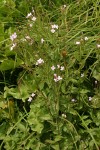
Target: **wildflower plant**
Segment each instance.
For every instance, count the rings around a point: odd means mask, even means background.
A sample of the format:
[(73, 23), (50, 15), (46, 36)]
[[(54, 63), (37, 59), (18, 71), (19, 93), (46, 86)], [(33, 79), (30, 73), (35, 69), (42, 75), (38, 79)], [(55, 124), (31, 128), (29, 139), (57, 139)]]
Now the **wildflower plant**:
[[(63, 1), (45, 2), (38, 3), (37, 1), (27, 3), (27, 1), (21, 0), (21, 2), (14, 2), (8, 0), (7, 5), (11, 3), (13, 9), (10, 13), (12, 19), (14, 23), (10, 25), (10, 21), (8, 26), (4, 25), (5, 29), (5, 40), (2, 42), (0, 56), (1, 57), (0, 64), (1, 78), (0, 82), (1, 86), (0, 103), (0, 122), (1, 120), (0, 129), (0, 135), (1, 149), (13, 150), (18, 149), (55, 150), (80, 150), (84, 149), (99, 150), (100, 146), (100, 92), (100, 54), (99, 47), (100, 49), (99, 30), (100, 26), (99, 19), (99, 12), (98, 1), (71, 1), (65, 4)], [(5, 9), (4, 1), (2, 5)]]

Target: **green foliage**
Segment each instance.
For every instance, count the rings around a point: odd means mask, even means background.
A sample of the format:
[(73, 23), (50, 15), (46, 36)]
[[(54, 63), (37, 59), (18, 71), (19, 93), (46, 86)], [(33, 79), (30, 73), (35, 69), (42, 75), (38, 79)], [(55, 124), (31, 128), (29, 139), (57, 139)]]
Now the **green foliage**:
[(16, 1), (12, 0), (1, 0), (0, 3), (0, 78), (0, 149), (9, 150), (71, 150), (100, 150), (100, 72), (100, 39), (99, 35), (100, 25), (100, 19), (99, 14), (100, 10), (99, 5), (100, 1), (88, 0), (81, 0), (54, 1), (50, 0), (46, 1), (38, 0), (19, 0)]

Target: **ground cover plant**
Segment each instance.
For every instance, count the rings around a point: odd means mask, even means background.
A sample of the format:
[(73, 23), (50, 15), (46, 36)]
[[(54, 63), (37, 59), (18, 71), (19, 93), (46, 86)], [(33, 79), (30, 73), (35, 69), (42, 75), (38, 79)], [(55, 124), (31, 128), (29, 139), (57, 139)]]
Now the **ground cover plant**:
[(1, 0), (0, 3), (0, 149), (3, 150), (100, 150), (100, 16), (100, 4), (99, 0), (65, 0), (59, 1), (46, 0), (42, 1), (32, 0)]

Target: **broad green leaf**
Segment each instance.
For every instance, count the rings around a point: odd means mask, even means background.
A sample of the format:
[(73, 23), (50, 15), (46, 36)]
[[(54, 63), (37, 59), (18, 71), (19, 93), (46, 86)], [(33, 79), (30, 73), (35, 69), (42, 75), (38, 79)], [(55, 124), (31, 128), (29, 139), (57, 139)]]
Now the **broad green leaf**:
[(86, 89), (81, 89), (80, 92), (81, 94), (85, 94), (91, 91), (88, 90)]
[(16, 68), (17, 67), (23, 63), (19, 58), (17, 61), (17, 62), (13, 60), (9, 59), (10, 60), (4, 60), (0, 65), (0, 71), (4, 71)]
[(54, 150), (60, 150), (59, 144), (58, 143), (51, 146)]
[(96, 80), (100, 81), (100, 70), (99, 68), (99, 72), (95, 70), (93, 72), (93, 76)]
[(22, 122), (18, 123), (17, 128), (18, 126), (18, 130), (19, 128), (21, 132), (26, 132), (26, 128), (24, 124), (25, 123), (20, 123)]

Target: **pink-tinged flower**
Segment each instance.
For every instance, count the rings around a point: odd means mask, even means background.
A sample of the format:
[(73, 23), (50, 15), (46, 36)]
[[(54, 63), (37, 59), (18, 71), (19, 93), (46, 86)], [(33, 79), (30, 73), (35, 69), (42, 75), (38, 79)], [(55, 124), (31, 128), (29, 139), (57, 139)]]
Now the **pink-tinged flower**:
[(54, 74), (54, 81), (57, 82), (63, 79), (61, 78), (63, 77), (58, 76), (56, 75), (58, 74)]
[(56, 68), (57, 67), (53, 66), (52, 65), (51, 70), (55, 70)]
[(92, 99), (92, 97), (89, 97), (88, 100), (91, 101)]
[(34, 97), (35, 95), (35, 93), (32, 93), (31, 96)]
[(59, 63), (57, 66), (58, 70), (60, 67)]
[(44, 60), (40, 58), (40, 59), (37, 60), (36, 65), (39, 65), (44, 63)]
[(14, 42), (10, 49), (12, 51), (14, 47), (16, 47), (17, 44), (15, 43)]
[(28, 100), (30, 103), (32, 101), (32, 97), (29, 97)]
[(100, 44), (97, 44), (97, 48), (100, 48)]
[(16, 32), (10, 36), (10, 38), (13, 42), (15, 38), (16, 40), (17, 36)]
[(26, 17), (27, 18), (31, 17), (32, 15), (32, 13), (28, 13)]
[(43, 44), (45, 40), (42, 38), (41, 39), (41, 43)]
[(87, 41), (88, 39), (88, 37), (85, 37), (84, 40)]
[(61, 66), (60, 69), (62, 71), (65, 69), (64, 66)]
[(80, 45), (80, 41), (76, 41), (76, 45)]
[(36, 21), (36, 17), (33, 16), (31, 20), (34, 21)]
[(55, 31), (55, 29), (51, 29), (51, 32), (54, 33)]
[(51, 25), (52, 29), (58, 29), (58, 25), (54, 24), (55, 25)]

